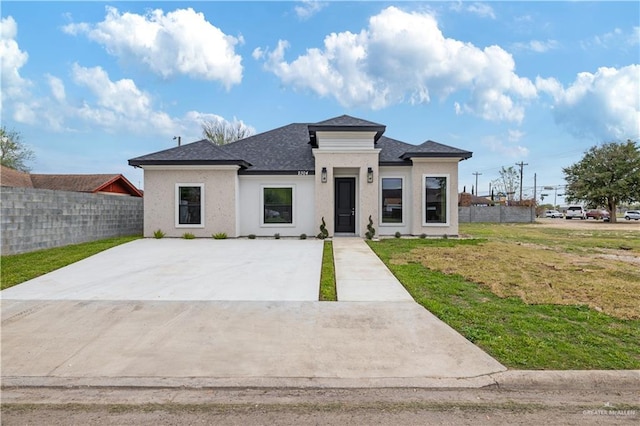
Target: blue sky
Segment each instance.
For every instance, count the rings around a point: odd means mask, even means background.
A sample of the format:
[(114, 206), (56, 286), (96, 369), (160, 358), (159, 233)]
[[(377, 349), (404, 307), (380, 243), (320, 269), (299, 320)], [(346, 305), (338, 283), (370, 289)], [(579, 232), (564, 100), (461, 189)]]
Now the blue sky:
[(36, 155), (31, 171), (38, 173), (122, 173), (133, 183), (142, 187), (142, 171), (127, 166), (127, 159), (176, 145), (173, 136), (180, 135), (184, 143), (200, 139), (202, 119), (240, 121), (259, 133), (293, 122), (316, 122), (345, 113), (387, 125), (386, 135), (415, 145), (429, 139), (474, 152), (473, 158), (460, 163), (460, 187), (472, 188), (477, 171), (480, 193), (486, 193), (501, 167), (524, 161), (524, 192), (532, 192), (534, 172), (540, 186), (564, 185), (561, 169), (579, 160), (589, 147), (608, 141), (640, 138), (640, 4), (636, 2), (102, 2), (1, 2), (2, 125), (19, 132)]

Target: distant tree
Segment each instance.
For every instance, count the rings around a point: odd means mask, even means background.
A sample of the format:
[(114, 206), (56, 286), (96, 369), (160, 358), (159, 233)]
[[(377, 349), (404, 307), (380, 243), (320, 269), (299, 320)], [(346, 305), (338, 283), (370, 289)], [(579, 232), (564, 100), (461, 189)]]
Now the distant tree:
[(253, 130), (241, 121), (234, 120), (232, 123), (225, 120), (207, 120), (202, 123), (203, 135), (206, 138), (216, 145), (224, 145), (250, 136), (254, 134)]
[(34, 160), (35, 156), (32, 150), (23, 144), (19, 133), (14, 130), (8, 131), (3, 125), (0, 129), (0, 161), (2, 165), (13, 169), (26, 172), (31, 171), (26, 162)]
[(631, 203), (640, 201), (640, 149), (635, 141), (629, 140), (620, 143), (612, 142), (590, 148), (579, 162), (562, 169), (568, 184), (565, 193), (566, 199), (571, 202), (582, 201), (591, 206), (605, 206), (611, 213), (611, 221), (615, 223), (617, 206), (621, 203)]
[(492, 182), (493, 186), (506, 195), (507, 199), (511, 201), (516, 191), (519, 186), (520, 182), (519, 174), (518, 173), (513, 166), (506, 168), (503, 166), (499, 172), (500, 177)]

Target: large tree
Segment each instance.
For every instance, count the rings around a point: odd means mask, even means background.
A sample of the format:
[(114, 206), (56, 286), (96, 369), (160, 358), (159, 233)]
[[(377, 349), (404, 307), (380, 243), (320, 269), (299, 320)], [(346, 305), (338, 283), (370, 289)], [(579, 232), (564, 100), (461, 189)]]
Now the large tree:
[(516, 190), (519, 186), (520, 182), (519, 174), (518, 173), (513, 166), (506, 168), (503, 166), (499, 172), (499, 178), (493, 181), (493, 186), (498, 189), (499, 192), (504, 193), (508, 200), (513, 201)]
[(568, 184), (565, 192), (565, 196), (569, 202), (581, 201), (592, 207), (605, 206), (611, 213), (611, 221), (616, 222), (616, 209), (620, 203), (629, 203), (640, 201), (640, 149), (635, 141), (629, 140), (625, 142), (611, 142), (590, 148), (579, 162), (562, 169)]
[(35, 157), (33, 151), (23, 144), (21, 136), (19, 133), (13, 130), (9, 131), (3, 126), (0, 129), (0, 161), (2, 165), (10, 168), (26, 172), (31, 171), (27, 164), (28, 161), (32, 161)]
[(224, 145), (249, 136), (253, 135), (253, 130), (245, 125), (242, 121), (237, 121), (229, 122), (225, 120), (207, 120), (202, 123), (203, 136), (216, 145)]

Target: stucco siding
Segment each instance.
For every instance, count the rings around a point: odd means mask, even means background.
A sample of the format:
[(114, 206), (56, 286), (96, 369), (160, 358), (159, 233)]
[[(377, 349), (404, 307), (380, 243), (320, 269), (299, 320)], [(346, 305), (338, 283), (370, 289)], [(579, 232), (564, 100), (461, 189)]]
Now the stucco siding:
[[(334, 182), (335, 176), (346, 177), (356, 177), (356, 234), (363, 237), (367, 231), (368, 219), (370, 214), (375, 228), (379, 224), (378, 207), (379, 170), (378, 163), (379, 149), (354, 151), (330, 152), (314, 149), (316, 175), (315, 179), (316, 187), (316, 207), (315, 222), (319, 225), (324, 216), (328, 232), (332, 237), (335, 228), (334, 219), (334, 199), (335, 193)], [(327, 183), (321, 182), (321, 168), (327, 168)], [(367, 173), (369, 166), (373, 171), (374, 178), (372, 183), (367, 182)]]
[[(411, 234), (416, 235), (425, 234), (429, 236), (458, 235), (458, 212), (457, 199), (458, 177), (458, 159), (424, 159), (414, 158), (411, 174), (413, 203), (412, 206), (412, 217)], [(423, 225), (424, 205), (423, 207), (424, 199), (423, 194), (424, 190), (423, 175), (440, 176), (448, 176), (448, 181), (447, 206), (448, 224), (435, 224)]]
[[(412, 167), (395, 167), (383, 166), (379, 168), (379, 176), (378, 180), (379, 184), (378, 209), (380, 209), (378, 226), (378, 234), (382, 236), (389, 235), (394, 235), (397, 231), (403, 235), (412, 234), (413, 211), (412, 172)], [(382, 218), (383, 214), (382, 195), (382, 178), (402, 178), (403, 185), (402, 192), (402, 204), (403, 224), (383, 223)]]
[[(194, 170), (184, 169), (145, 169), (144, 178), (145, 185), (144, 204), (144, 237), (152, 237), (155, 230), (161, 229), (169, 237), (180, 237), (186, 232), (192, 233), (197, 237), (210, 237), (215, 233), (225, 232), (229, 237), (237, 237), (236, 216), (236, 195), (237, 169), (210, 169), (203, 168)], [(188, 184), (202, 184), (204, 193), (204, 214), (203, 227), (194, 227), (176, 226), (176, 187), (177, 183)]]
[[(299, 236), (304, 233), (311, 237), (318, 233), (319, 229), (315, 222), (315, 195), (314, 190), (315, 180), (313, 175), (303, 176), (278, 176), (274, 175), (250, 176), (239, 176), (239, 205), (238, 209), (239, 221), (239, 236), (246, 236), (252, 234), (258, 236), (273, 236), (276, 232), (283, 236)], [(263, 223), (263, 187), (293, 187), (293, 223), (280, 225)]]

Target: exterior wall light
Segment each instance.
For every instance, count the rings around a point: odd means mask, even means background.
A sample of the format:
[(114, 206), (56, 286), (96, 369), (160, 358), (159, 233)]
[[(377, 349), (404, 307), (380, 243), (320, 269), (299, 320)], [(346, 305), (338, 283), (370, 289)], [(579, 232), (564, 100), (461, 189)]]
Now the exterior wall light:
[(370, 167), (368, 167), (367, 174), (367, 182), (369, 183), (373, 183), (373, 169)]
[(322, 183), (326, 183), (327, 181), (327, 168), (325, 167), (323, 167), (321, 171), (321, 181)]

